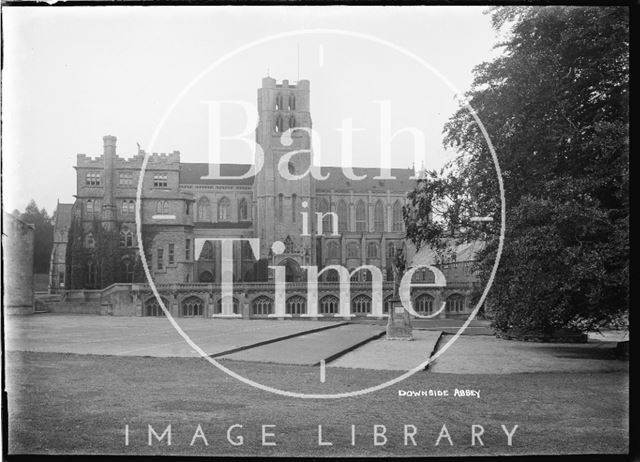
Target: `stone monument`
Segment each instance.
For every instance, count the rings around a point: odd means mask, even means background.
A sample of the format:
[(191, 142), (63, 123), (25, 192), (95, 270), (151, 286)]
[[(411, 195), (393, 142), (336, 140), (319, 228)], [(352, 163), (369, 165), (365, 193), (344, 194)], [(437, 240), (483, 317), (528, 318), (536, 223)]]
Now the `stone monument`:
[(394, 283), (394, 291), (390, 303), (386, 333), (386, 340), (413, 340), (411, 320), (408, 312), (403, 306), (399, 296), (399, 287), (405, 270), (406, 264), (404, 253), (404, 249), (400, 247), (396, 252), (392, 263)]

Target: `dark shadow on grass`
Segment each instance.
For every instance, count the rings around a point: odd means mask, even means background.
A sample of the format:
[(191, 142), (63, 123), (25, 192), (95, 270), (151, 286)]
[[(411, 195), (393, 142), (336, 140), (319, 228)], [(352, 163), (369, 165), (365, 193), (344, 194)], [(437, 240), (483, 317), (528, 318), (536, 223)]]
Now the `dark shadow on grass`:
[(539, 347), (539, 349), (557, 358), (578, 359), (583, 359), (606, 360), (608, 361), (617, 359), (615, 353), (615, 347), (591, 347), (586, 345), (584, 346), (556, 346), (550, 345), (548, 346)]

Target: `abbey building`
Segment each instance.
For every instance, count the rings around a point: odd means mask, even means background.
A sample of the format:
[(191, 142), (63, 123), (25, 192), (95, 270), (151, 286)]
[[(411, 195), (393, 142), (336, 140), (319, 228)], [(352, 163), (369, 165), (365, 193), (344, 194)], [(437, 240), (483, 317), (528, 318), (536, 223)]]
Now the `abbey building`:
[[(407, 192), (415, 187), (414, 169), (392, 169), (393, 180), (374, 179), (381, 174), (379, 169), (354, 168), (354, 174), (367, 176), (357, 181), (346, 177), (341, 167), (322, 167), (323, 181), (308, 175), (296, 180), (285, 179), (277, 169), (281, 156), (296, 150), (311, 150), (310, 132), (303, 130), (311, 127), (309, 80), (301, 80), (295, 84), (266, 77), (258, 91), (259, 122), (256, 131), (256, 140), (264, 152), (264, 164), (255, 174), (247, 175), (252, 165), (224, 164), (219, 166), (221, 179), (208, 179), (210, 164), (181, 162), (179, 152), (147, 155), (141, 151), (129, 158), (118, 156), (116, 136), (104, 136), (104, 150), (101, 156), (93, 158), (78, 153), (76, 166), (77, 190), (75, 205), (60, 204), (52, 255), (50, 284), (52, 291), (75, 289), (105, 289), (108, 284), (127, 285), (137, 303), (131, 314), (146, 315), (158, 314), (157, 303), (149, 299), (137, 256), (141, 243), (137, 241), (135, 220), (136, 190), (145, 155), (148, 159), (142, 182), (141, 209), (143, 245), (153, 280), (160, 289), (172, 287), (166, 301), (176, 309), (176, 315), (207, 316), (224, 311), (211, 288), (221, 283), (224, 271), (232, 271), (230, 277), (242, 295), (234, 299), (233, 313), (239, 314), (243, 302), (254, 316), (273, 312), (273, 295), (269, 293), (269, 282), (274, 280), (269, 265), (284, 266), (288, 287), (293, 288), (291, 305), (286, 312), (305, 314), (306, 302), (302, 288), (307, 277), (301, 267), (339, 265), (351, 270), (366, 264), (379, 268), (384, 281), (390, 281), (392, 257), (404, 244), (403, 206)], [(352, 310), (364, 314), (371, 311), (371, 271), (362, 270), (351, 275), (352, 286), (362, 286), (361, 294), (353, 290)], [(327, 271), (321, 276), (327, 293), (320, 293), (321, 314), (337, 313), (337, 271)], [(118, 255), (116, 263), (110, 265), (111, 277), (105, 285), (103, 264), (98, 249), (105, 230), (118, 238), (118, 245), (108, 255)], [(218, 238), (260, 238), (259, 255), (255, 255), (247, 242), (234, 242), (232, 258), (223, 254)], [(310, 155), (295, 155), (287, 163), (288, 174), (295, 175), (309, 170)], [(432, 310), (436, 297), (425, 292), (415, 309)], [(462, 313), (469, 308), (463, 293), (457, 293), (455, 310)], [(282, 146), (282, 134), (294, 128), (289, 146)], [(273, 253), (272, 244), (277, 241), (284, 243), (284, 252)], [(391, 282), (384, 282), (385, 299), (391, 294)], [(316, 212), (322, 213), (321, 223), (316, 222)]]

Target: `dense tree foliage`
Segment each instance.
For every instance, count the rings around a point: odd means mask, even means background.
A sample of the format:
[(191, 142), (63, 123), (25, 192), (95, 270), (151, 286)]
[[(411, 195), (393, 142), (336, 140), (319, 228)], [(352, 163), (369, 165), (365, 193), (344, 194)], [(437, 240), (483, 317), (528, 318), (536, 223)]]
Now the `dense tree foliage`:
[(67, 289), (80, 289), (84, 287), (85, 275), (85, 266), (86, 262), (85, 251), (83, 247), (84, 234), (80, 220), (77, 216), (73, 216), (68, 233), (68, 241), (66, 249), (66, 271), (65, 280)]
[[(505, 34), (500, 57), (476, 67), (473, 85), (465, 97), (486, 128), (497, 153), (504, 181), (506, 212), (504, 250), (488, 300), (495, 327), (501, 330), (532, 330), (548, 332), (558, 328), (593, 329), (624, 316), (628, 309), (629, 270), (628, 131), (628, 9), (619, 7), (499, 7), (492, 10), (493, 27)], [(488, 244), (477, 261), (480, 280), (485, 285), (495, 260), (500, 226), (500, 200), (496, 171), (486, 142), (470, 111), (462, 105), (444, 128), (445, 144), (456, 148), (460, 156), (439, 172), (430, 172), (412, 193), (405, 214), (409, 238), (419, 245), (428, 244), (443, 247), (443, 237), (456, 234), (460, 240), (484, 239)], [(494, 222), (480, 225), (469, 220), (474, 216), (492, 216)]]
[[(115, 283), (121, 283), (144, 282), (146, 279), (137, 249), (121, 245), (120, 233), (116, 230), (121, 227), (117, 225), (111, 229), (104, 228), (100, 221), (96, 220), (85, 230), (78, 217), (74, 217), (69, 230), (66, 261), (68, 289), (103, 289)], [(93, 244), (89, 246), (89, 232)]]
[(35, 226), (34, 237), (34, 273), (41, 273), (48, 274), (49, 270), (51, 253), (53, 245), (53, 217), (50, 217), (45, 208), (39, 209), (33, 198), (26, 207), (24, 212), (15, 214), (24, 221)]

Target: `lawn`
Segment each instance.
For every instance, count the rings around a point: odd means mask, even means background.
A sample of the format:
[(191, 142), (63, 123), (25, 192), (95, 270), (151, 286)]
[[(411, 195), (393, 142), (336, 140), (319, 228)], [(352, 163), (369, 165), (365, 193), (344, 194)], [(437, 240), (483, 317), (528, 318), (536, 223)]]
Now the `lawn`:
[[(471, 375), (420, 373), (395, 386), (365, 396), (338, 400), (301, 400), (265, 393), (231, 378), (199, 359), (98, 356), (53, 353), (7, 352), (7, 374), (10, 453), (109, 454), (256, 455), (265, 456), (288, 455), (335, 456), (360, 455), (382, 456), (531, 454), (624, 453), (628, 447), (628, 373), (549, 373), (494, 375)], [(292, 383), (305, 384), (307, 392), (326, 392), (328, 384), (354, 389), (397, 376), (395, 372), (331, 368), (326, 384), (318, 381), (318, 368), (241, 362), (226, 362), (235, 371), (259, 381), (286, 387)], [(480, 389), (480, 398), (434, 397), (399, 397), (398, 390), (451, 390), (457, 388)], [(171, 423), (172, 446), (166, 445), (166, 440), (148, 447), (148, 424), (159, 434)], [(375, 425), (385, 425), (388, 442), (383, 446), (374, 446), (373, 434)], [(273, 433), (277, 446), (262, 446), (261, 425), (275, 425), (265, 430)], [(471, 446), (471, 425), (483, 425), (482, 445)], [(243, 435), (244, 445), (234, 446), (227, 441), (227, 429), (236, 423), (244, 426), (232, 430), (232, 438)], [(404, 441), (404, 425), (416, 426), (415, 446)], [(333, 446), (318, 446), (318, 425), (323, 425), (323, 439), (333, 442)], [(443, 425), (447, 427), (453, 446), (444, 438), (434, 446)], [(518, 424), (511, 447), (500, 425), (510, 430)], [(189, 446), (199, 424), (209, 446), (200, 438)], [(125, 425), (129, 425), (129, 445), (125, 446)], [(351, 426), (355, 424), (355, 446), (351, 445)]]

